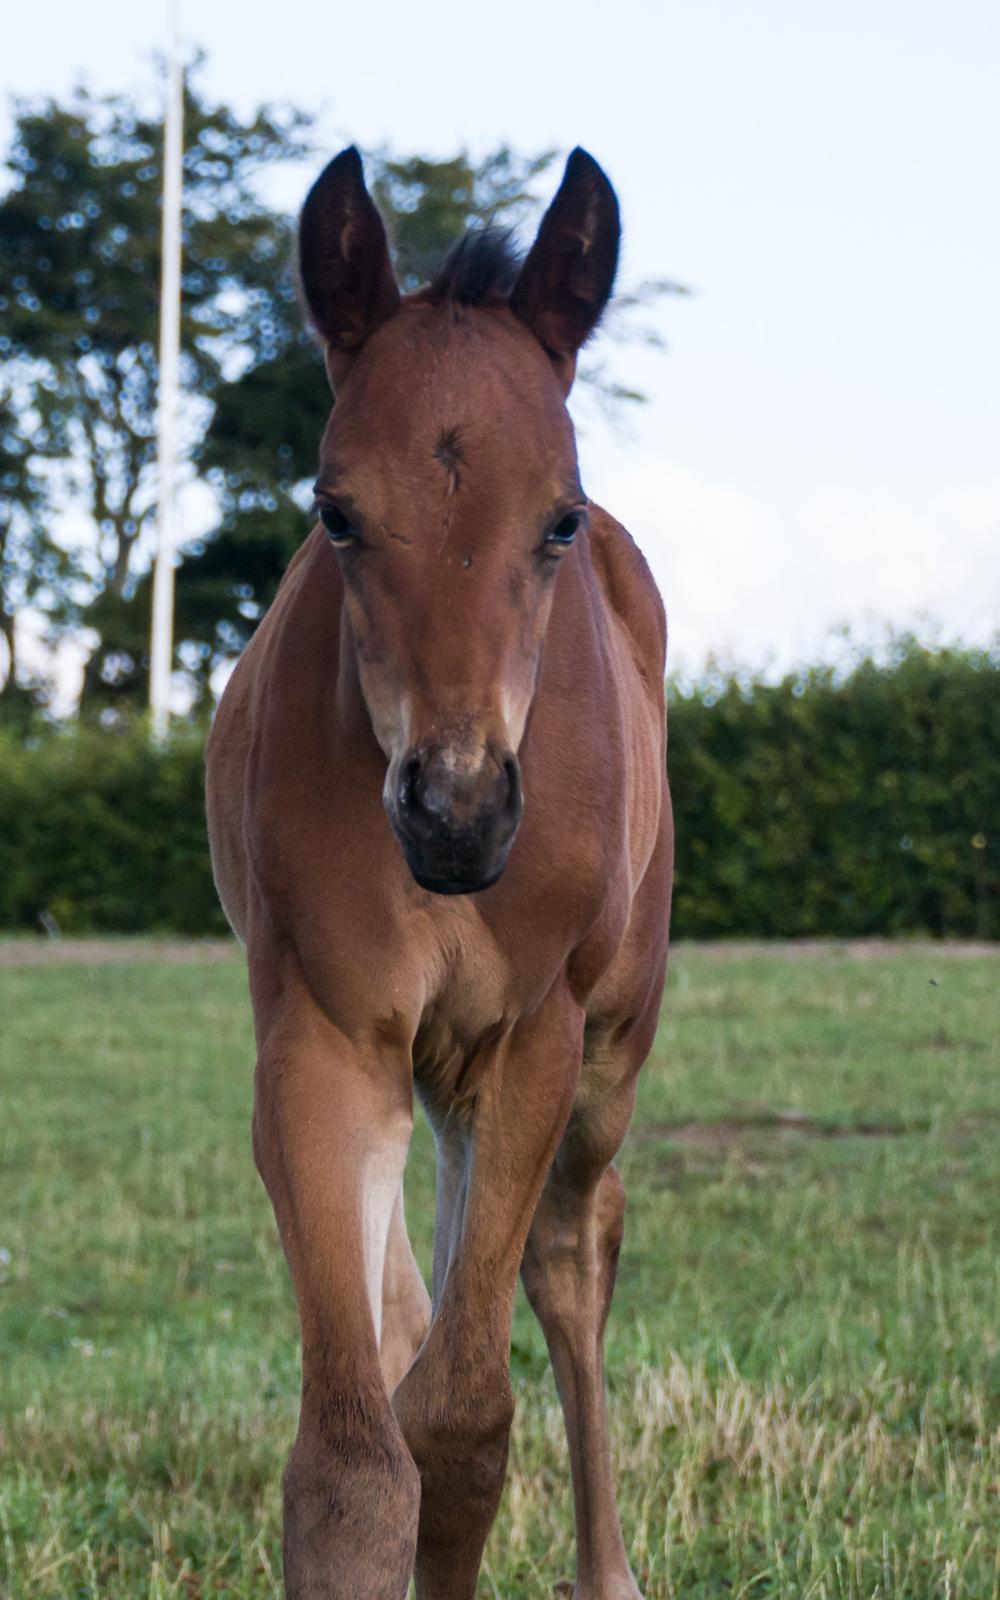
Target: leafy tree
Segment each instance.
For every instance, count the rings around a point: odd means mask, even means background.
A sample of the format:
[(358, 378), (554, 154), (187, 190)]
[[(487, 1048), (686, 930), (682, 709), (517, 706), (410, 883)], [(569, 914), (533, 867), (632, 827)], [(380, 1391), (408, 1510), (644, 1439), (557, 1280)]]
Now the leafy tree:
[[(154, 463), (160, 244), (161, 126), (124, 97), (95, 98), (78, 89), (69, 103), (18, 104), (8, 166), (11, 185), (0, 201), (0, 356), (6, 395), (20, 394), (29, 426), (20, 436), (34, 484), (22, 477), (21, 505), (36, 525), (53, 513), (53, 481), (38, 477), (37, 462), (61, 463), (59, 507), (89, 518), (97, 540), (79, 559), (92, 595), (79, 617), (102, 639), (88, 666), (86, 694), (97, 700), (134, 687), (143, 627), (129, 605), (143, 568), (142, 545), (155, 505)], [(205, 102), (189, 82), (186, 105), (182, 376), (188, 400), (185, 410), (192, 440), (199, 436), (232, 353), (260, 336), (258, 307), (283, 263), (284, 231), (257, 198), (253, 180), (265, 163), (301, 156), (304, 119), (295, 113), (262, 108), (250, 121)]]
[(58, 604), (58, 595), (68, 575), (69, 559), (49, 535), (45, 517), (46, 487), (32, 448), (32, 433), (37, 433), (37, 424), (21, 412), (18, 402), (24, 397), (0, 388), (0, 631), (5, 659), (0, 664), (0, 720), (19, 723), (29, 720), (36, 702), (36, 686), (21, 659), (21, 641), (18, 618), (29, 606), (40, 612), (52, 612)]

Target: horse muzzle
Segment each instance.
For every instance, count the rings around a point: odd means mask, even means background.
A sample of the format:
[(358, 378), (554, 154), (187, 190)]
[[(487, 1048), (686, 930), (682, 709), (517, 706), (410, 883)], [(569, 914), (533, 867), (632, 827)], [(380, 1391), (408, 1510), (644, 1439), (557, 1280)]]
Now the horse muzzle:
[(477, 893), (495, 883), (504, 870), (523, 812), (520, 770), (516, 757), (508, 748), (491, 745), (471, 751), (444, 744), (414, 746), (390, 770), (385, 796), (386, 809), (412, 875), (422, 888), (438, 894), (452, 895)]

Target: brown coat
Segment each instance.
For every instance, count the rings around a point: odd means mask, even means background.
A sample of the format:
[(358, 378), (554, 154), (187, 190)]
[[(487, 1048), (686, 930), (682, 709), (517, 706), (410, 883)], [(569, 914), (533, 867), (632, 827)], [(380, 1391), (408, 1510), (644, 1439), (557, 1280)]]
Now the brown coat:
[[(610, 293), (619, 237), (615, 197), (597, 165), (578, 151), (514, 287), (501, 285), (504, 251), (488, 242), (422, 295), (400, 301), (355, 154), (344, 153), (319, 180), (302, 214), (302, 280), (339, 398), (323, 443), (317, 493), (321, 514), (225, 691), (210, 742), (208, 796), (213, 857), (222, 904), (247, 946), (258, 1046), (253, 1144), (294, 1276), (303, 1336), (303, 1411), (285, 1483), (285, 1573), (290, 1597), (402, 1598), (414, 1564), (420, 1597), (470, 1597), (502, 1486), (512, 1403), (507, 1371), (513, 1293), (519, 1269), (547, 1337), (566, 1412), (574, 1477), (581, 1600), (622, 1600), (637, 1593), (622, 1543), (610, 1472), (600, 1350), (622, 1230), (623, 1192), (612, 1162), (631, 1117), (636, 1079), (656, 1026), (666, 958), (672, 841), (665, 763), (663, 610), (646, 565), (627, 532), (582, 494), (565, 402), (577, 351)], [(407, 1241), (401, 1195), (415, 1084), (438, 1138), (438, 1201), (432, 1309)]]

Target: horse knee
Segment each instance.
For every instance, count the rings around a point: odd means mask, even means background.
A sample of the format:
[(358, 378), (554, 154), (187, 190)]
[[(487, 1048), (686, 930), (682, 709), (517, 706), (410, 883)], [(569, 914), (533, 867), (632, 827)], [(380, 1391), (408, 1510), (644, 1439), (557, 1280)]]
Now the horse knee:
[(330, 1395), (305, 1408), (284, 1476), (284, 1559), (287, 1600), (322, 1600), (349, 1593), (353, 1600), (404, 1600), (415, 1558), (420, 1495), (419, 1475), (386, 1402), (354, 1394)]
[(506, 1470), (508, 1443), (514, 1412), (514, 1400), (506, 1362), (441, 1363), (426, 1345), (395, 1392), (393, 1403), (408, 1446), (419, 1469), (424, 1497), (488, 1503), (498, 1499)]

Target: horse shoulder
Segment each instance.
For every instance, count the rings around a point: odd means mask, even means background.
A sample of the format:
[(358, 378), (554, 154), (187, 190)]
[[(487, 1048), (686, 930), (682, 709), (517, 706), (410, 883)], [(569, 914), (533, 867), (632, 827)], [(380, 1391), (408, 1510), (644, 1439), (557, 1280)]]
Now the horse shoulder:
[(273, 602), (238, 660), (220, 699), (206, 748), (206, 810), (212, 862), (218, 893), (228, 919), (240, 938), (245, 937), (248, 891), (248, 865), (245, 849), (247, 808), (251, 798), (248, 780), (252, 747), (261, 712), (262, 692), (269, 676), (269, 666), (279, 646), (311, 561), (323, 544), (322, 533), (314, 530), (293, 556), (281, 580)]
[(615, 643), (611, 649), (622, 709), (625, 761), (626, 870), (620, 876), (615, 911), (574, 958), (593, 978), (587, 1002), (588, 1029), (587, 1064), (578, 1116), (586, 1121), (585, 1102), (592, 1092), (599, 1100), (608, 1087), (601, 1074), (606, 1070), (616, 1080), (624, 1064), (632, 1075), (647, 1055), (659, 1007), (667, 948), (673, 848), (673, 828), (666, 768), (666, 728), (665, 677), (667, 629), (663, 603), (647, 563), (628, 531), (602, 508), (591, 507), (591, 556)]
[(662, 701), (666, 661), (667, 627), (663, 603), (647, 562), (627, 529), (600, 506), (591, 505), (590, 532), (592, 560), (606, 603), (627, 637), (640, 675), (658, 700)]
[(591, 554), (614, 642), (610, 653), (619, 690), (625, 757), (624, 769), (627, 873), (624, 885), (628, 925), (633, 924), (637, 916), (636, 897), (661, 899), (661, 886), (646, 880), (651, 871), (655, 880), (664, 838), (671, 835), (670, 809), (666, 775), (666, 733), (665, 674), (667, 631), (663, 603), (647, 563), (628, 531), (599, 506), (591, 511)]

